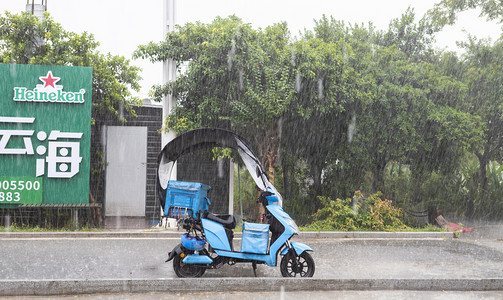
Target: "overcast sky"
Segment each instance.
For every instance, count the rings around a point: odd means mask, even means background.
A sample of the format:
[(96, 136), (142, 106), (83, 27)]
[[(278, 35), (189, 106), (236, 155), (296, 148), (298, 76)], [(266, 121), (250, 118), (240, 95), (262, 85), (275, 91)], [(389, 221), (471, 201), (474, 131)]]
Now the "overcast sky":
[[(378, 29), (386, 29), (391, 19), (399, 17), (409, 6), (415, 9), (418, 19), (439, 0), (311, 0), (307, 1), (293, 0), (176, 0), (177, 24), (197, 21), (210, 22), (217, 16), (225, 17), (234, 14), (243, 19), (244, 23), (251, 23), (254, 28), (264, 27), (277, 22), (286, 21), (292, 34), (296, 35), (305, 28), (312, 29), (315, 19), (320, 19), (323, 14), (351, 23), (363, 23), (372, 22)], [(163, 37), (163, 0), (48, 0), (48, 9), (55, 21), (61, 24), (66, 30), (78, 33), (85, 31), (92, 33), (100, 44), (100, 51), (124, 56), (129, 58), (138, 45), (154, 41), (160, 41)], [(479, 18), (476, 11), (462, 13), (456, 27), (447, 29), (437, 37), (438, 47), (455, 50), (455, 40), (465, 40), (467, 31), (481, 38), (491, 37), (494, 41), (501, 34), (500, 26), (495, 23), (487, 23), (485, 19)], [(147, 97), (150, 86), (162, 82), (162, 64), (153, 64), (148, 61), (136, 60), (132, 63), (143, 68), (140, 97)], [(27, 0), (0, 0), (0, 12), (9, 11), (13, 13), (24, 11)], [(36, 4), (42, 0), (35, 0)]]

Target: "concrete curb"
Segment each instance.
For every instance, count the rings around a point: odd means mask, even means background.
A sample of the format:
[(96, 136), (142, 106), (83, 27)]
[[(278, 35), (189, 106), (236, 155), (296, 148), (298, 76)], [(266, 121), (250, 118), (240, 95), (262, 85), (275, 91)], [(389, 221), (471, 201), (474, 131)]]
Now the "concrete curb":
[(168, 231), (159, 232), (137, 231), (125, 231), (117, 232), (99, 231), (97, 232), (4, 232), (0, 233), (0, 239), (5, 238), (21, 239), (32, 238), (170, 238), (179, 237), (184, 232)]
[[(13, 238), (13, 239), (36, 238), (177, 238), (186, 231), (169, 231), (110, 231), (88, 232), (0, 232), (0, 239)], [(301, 232), (298, 238), (307, 239), (339, 239), (350, 238), (381, 239), (452, 239), (454, 236), (453, 232)], [(242, 233), (236, 232), (235, 237), (240, 238)]]
[(302, 232), (298, 237), (307, 239), (311, 238), (315, 239), (330, 238), (336, 238), (340, 239), (345, 238), (355, 238), (378, 239), (451, 239), (455, 236), (453, 232), (369, 232), (356, 231), (352, 232)]
[(36, 296), (90, 294), (105, 293), (136, 293), (159, 292), (179, 293), (184, 292), (230, 292), (235, 291), (258, 292), (269, 292), (279, 291), (283, 287), (285, 291), (320, 291), (343, 290), (390, 290), (465, 291), (503, 291), (503, 279), (499, 278), (491, 279), (336, 279), (294, 278), (194, 278), (180, 279), (175, 279), (116, 279), (94, 280), (36, 280), (32, 281), (6, 280), (0, 281), (0, 296)]

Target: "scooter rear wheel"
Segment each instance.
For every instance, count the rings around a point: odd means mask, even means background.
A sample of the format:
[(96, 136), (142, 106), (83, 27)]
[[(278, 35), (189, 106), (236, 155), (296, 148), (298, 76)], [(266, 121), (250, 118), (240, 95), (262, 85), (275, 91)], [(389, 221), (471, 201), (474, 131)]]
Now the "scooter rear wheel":
[(177, 276), (182, 278), (193, 277), (200, 277), (205, 273), (206, 267), (198, 265), (192, 264), (187, 264), (183, 263), (183, 259), (180, 255), (176, 255), (173, 260), (173, 267), (175, 272)]
[(301, 255), (297, 256), (291, 251), (284, 255), (281, 261), (280, 266), (281, 273), (283, 277), (297, 277), (297, 275), (301, 277), (313, 277), (315, 269), (315, 264), (313, 259), (311, 255), (307, 252), (303, 252)]

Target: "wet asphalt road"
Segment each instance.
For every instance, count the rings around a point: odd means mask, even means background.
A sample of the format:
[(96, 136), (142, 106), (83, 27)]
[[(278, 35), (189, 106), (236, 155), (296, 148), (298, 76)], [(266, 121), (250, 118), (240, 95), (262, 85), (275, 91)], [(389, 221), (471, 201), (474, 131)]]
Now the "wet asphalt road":
[[(297, 239), (296, 241), (304, 242), (314, 249), (313, 257), (316, 263), (315, 278), (358, 279), (426, 279), (503, 278), (503, 242), (499, 240), (477, 241), (458, 239)], [(164, 263), (168, 252), (179, 242), (179, 238), (109, 238), (10, 238), (0, 239), (2, 255), (0, 257), (0, 280), (80, 279), (152, 279), (177, 277), (173, 271), (171, 263)], [(253, 277), (251, 264), (238, 264), (215, 270), (208, 270), (203, 277)], [(281, 277), (279, 267), (270, 267), (258, 265), (258, 277)], [(235, 240), (235, 247), (239, 248), (240, 240)]]

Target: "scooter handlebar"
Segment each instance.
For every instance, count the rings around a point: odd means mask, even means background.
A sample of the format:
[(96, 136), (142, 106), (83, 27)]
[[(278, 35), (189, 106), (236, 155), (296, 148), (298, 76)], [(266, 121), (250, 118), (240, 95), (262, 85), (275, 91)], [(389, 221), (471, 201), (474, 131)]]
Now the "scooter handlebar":
[(261, 203), (265, 206), (264, 207), (268, 205), (268, 201), (266, 197), (269, 196), (274, 195), (275, 194), (269, 191), (263, 191), (261, 190), (256, 202)]

